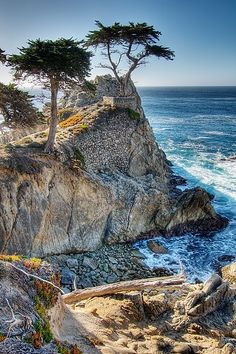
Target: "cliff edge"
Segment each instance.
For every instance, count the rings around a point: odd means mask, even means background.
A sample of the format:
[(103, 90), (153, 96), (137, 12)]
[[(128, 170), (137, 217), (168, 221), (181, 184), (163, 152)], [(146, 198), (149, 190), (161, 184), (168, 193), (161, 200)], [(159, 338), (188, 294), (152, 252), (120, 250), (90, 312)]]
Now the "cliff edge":
[[(212, 196), (199, 187), (181, 192), (177, 187), (180, 179), (173, 176), (170, 166), (163, 151), (157, 146), (151, 127), (142, 110), (139, 97), (133, 85), (130, 90), (135, 99), (135, 107), (112, 107), (102, 102), (99, 83), (97, 87), (98, 96), (92, 96), (93, 102), (73, 106), (70, 117), (60, 122), (57, 134), (55, 155), (51, 156), (43, 153), (42, 148), (47, 136), (47, 131), (36, 133), (1, 147), (0, 163), (0, 252), (42, 256), (53, 254), (72, 253), (96, 250), (104, 244), (130, 242), (151, 234), (175, 235), (187, 232), (208, 232), (227, 225), (227, 221), (216, 213), (211, 204)], [(68, 100), (64, 100), (63, 111), (68, 110)], [(86, 93), (80, 93), (84, 98)]]

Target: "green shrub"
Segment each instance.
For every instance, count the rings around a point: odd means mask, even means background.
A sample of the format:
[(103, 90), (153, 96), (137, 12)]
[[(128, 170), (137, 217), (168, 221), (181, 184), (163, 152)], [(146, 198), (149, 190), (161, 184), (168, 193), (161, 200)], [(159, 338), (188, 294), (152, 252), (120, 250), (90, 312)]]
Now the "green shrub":
[(42, 123), (44, 118), (42, 113), (34, 106), (33, 101), (34, 96), (29, 95), (29, 93), (18, 89), (16, 85), (12, 84), (5, 85), (2, 83), (0, 83), (0, 112), (3, 116), (5, 123), (11, 126), (19, 125), (20, 126), (32, 126), (35, 124)]
[(127, 108), (128, 114), (130, 119), (132, 120), (136, 120), (140, 119), (140, 115), (139, 113), (135, 111), (130, 108)]
[(79, 161), (80, 165), (80, 167), (84, 168), (85, 166), (85, 160), (84, 156), (78, 148), (77, 147), (74, 151), (74, 158), (73, 160), (74, 162)]

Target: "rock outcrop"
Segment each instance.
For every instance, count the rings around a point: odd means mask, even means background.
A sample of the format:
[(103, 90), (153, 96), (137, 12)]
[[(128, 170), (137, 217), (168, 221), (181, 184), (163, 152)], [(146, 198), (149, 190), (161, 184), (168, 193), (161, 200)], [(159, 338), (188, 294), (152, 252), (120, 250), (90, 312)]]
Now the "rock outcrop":
[(222, 276), (223, 278), (231, 283), (236, 283), (236, 262), (232, 263), (228, 265), (227, 265), (221, 269)]
[[(104, 96), (108, 96), (115, 97), (120, 95), (120, 86), (115, 78), (108, 74), (103, 76), (98, 76), (90, 82), (96, 87), (95, 91), (84, 91), (80, 86), (76, 87), (72, 90), (67, 90), (61, 100), (61, 106), (64, 108), (68, 108), (76, 111), (82, 107), (96, 103), (102, 100)], [(136, 97), (136, 109), (139, 113), (143, 115), (143, 110), (141, 106), (141, 102), (140, 98), (137, 93), (134, 83), (130, 80), (127, 90), (127, 96), (132, 96)]]
[(58, 287), (58, 276), (54, 269), (48, 263), (35, 259), (29, 259), (5, 256), (11, 263), (5, 260), (0, 262), (0, 354), (20, 353), (25, 354), (56, 354), (62, 352), (92, 354), (97, 353), (110, 354), (131, 353), (129, 354), (172, 353), (234, 354), (236, 350), (236, 311), (235, 307), (236, 293), (235, 283), (230, 284), (215, 274), (203, 284), (172, 283), (169, 278), (162, 279), (165, 285), (154, 286), (147, 288), (147, 279), (142, 283), (146, 285), (144, 290), (124, 291), (110, 295), (95, 297), (74, 302), (69, 306), (65, 296), (59, 296), (59, 289), (31, 276), (38, 276), (52, 282)]
[[(0, 163), (0, 252), (42, 256), (53, 254), (72, 253), (96, 250), (104, 244), (131, 242), (150, 233), (154, 234), (161, 233), (166, 235), (181, 234), (185, 232), (206, 232), (226, 225), (227, 221), (216, 213), (211, 204), (212, 197), (200, 187), (182, 192), (176, 188), (169, 164), (163, 152), (157, 145), (151, 128), (147, 119), (143, 116), (141, 106), (138, 113), (128, 109), (112, 109), (99, 102), (89, 106), (81, 108), (77, 115), (69, 118), (58, 128), (56, 151), (54, 156), (49, 156), (43, 153), (41, 148), (46, 138), (47, 132), (38, 133), (23, 141), (12, 143), (11, 148), (2, 149)], [(141, 100), (137, 94), (137, 103)]]
[(192, 285), (188, 284), (152, 288), (148, 290), (95, 297), (77, 302), (72, 305), (62, 306), (57, 305), (52, 311), (53, 315), (51, 323), (53, 331), (56, 337), (61, 340), (75, 343), (79, 343), (81, 337), (89, 331), (97, 350), (105, 354), (115, 354), (126, 353), (135, 354), (164, 353), (173, 353), (234, 354), (236, 350), (236, 335), (235, 331), (236, 319), (235, 305), (236, 295), (235, 287), (222, 280), (219, 276), (214, 275), (203, 284)]

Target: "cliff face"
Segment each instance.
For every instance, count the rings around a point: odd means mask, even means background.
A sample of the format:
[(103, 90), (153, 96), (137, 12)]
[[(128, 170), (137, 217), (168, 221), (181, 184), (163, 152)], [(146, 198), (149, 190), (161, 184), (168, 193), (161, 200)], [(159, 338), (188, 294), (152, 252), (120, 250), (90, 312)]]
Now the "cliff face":
[(70, 119), (58, 129), (56, 151), (55, 156), (48, 156), (40, 152), (39, 133), (32, 137), (28, 145), (23, 140), (12, 145), (10, 150), (2, 150), (0, 165), (0, 252), (42, 256), (50, 254), (68, 253), (95, 250), (105, 243), (115, 243), (133, 241), (147, 233), (154, 232), (168, 235), (179, 234), (189, 231), (207, 231), (224, 226), (227, 222), (216, 214), (210, 203), (212, 197), (200, 188), (181, 192), (174, 187), (170, 168), (164, 154), (157, 145), (147, 119), (143, 116), (141, 107), (138, 116), (128, 109), (112, 109), (99, 102), (81, 109), (76, 119)]

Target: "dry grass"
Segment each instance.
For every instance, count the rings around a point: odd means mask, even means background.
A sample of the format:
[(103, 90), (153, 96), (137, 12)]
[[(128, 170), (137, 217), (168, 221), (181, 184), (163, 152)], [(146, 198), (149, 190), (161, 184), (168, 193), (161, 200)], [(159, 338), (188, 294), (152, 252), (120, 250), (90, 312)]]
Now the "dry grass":
[(75, 125), (79, 123), (83, 120), (83, 116), (79, 113), (76, 113), (76, 114), (63, 121), (59, 123), (59, 126), (62, 128), (67, 128)]
[(22, 256), (16, 255), (4, 255), (0, 254), (0, 261), (6, 261), (10, 262), (19, 261), (22, 259)]

